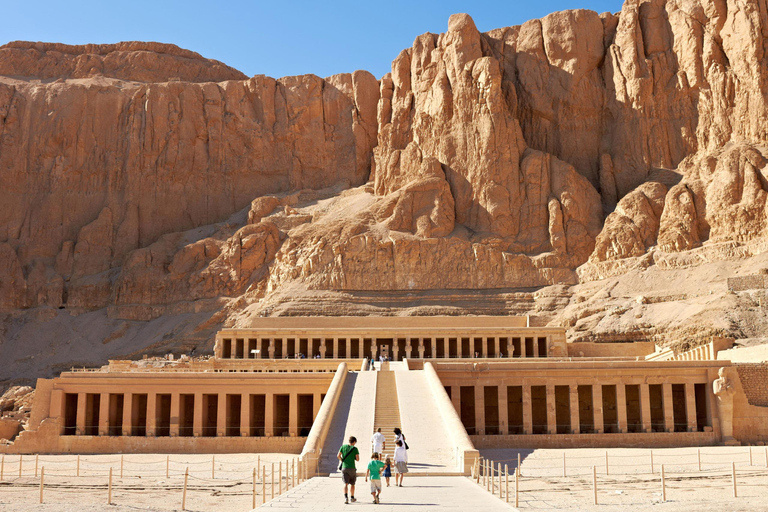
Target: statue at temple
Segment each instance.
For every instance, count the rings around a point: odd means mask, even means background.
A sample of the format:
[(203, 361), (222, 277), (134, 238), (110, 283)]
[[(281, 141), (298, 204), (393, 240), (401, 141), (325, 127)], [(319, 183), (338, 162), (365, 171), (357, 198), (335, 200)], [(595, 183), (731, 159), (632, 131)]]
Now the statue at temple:
[(733, 436), (733, 396), (735, 391), (731, 382), (726, 375), (726, 368), (721, 367), (718, 372), (719, 378), (713, 381), (713, 391), (717, 399), (718, 416), (720, 421), (721, 432), (723, 443), (727, 445), (736, 445), (740, 444)]

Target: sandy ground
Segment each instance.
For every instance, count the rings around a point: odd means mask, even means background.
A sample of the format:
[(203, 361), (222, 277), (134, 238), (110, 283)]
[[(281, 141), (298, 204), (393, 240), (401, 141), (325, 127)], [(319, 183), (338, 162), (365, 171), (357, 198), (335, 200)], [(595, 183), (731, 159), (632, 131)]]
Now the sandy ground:
[[(517, 462), (517, 452), (521, 453), (522, 466), (519, 497), (520, 509), (541, 510), (585, 510), (616, 511), (685, 510), (691, 512), (718, 510), (766, 510), (765, 496), (768, 491), (768, 468), (766, 462), (766, 446), (748, 447), (701, 447), (701, 471), (699, 471), (697, 448), (653, 449), (653, 474), (650, 449), (481, 450), (482, 455), (496, 463), (507, 464), (512, 474)], [(169, 478), (165, 476), (166, 454), (148, 455), (128, 455), (124, 457), (123, 478), (119, 477), (120, 455), (98, 455), (80, 456), (80, 477), (76, 477), (76, 456), (40, 455), (38, 471), (45, 465), (44, 504), (39, 504), (40, 477), (35, 477), (35, 456), (24, 456), (22, 478), (18, 477), (18, 456), (6, 455), (0, 486), (0, 509), (4, 512), (48, 511), (78, 512), (151, 510), (157, 512), (180, 510), (185, 469), (190, 468), (186, 507), (190, 511), (251, 511), (253, 470), (259, 460), (266, 469), (266, 502), (270, 499), (271, 465), (293, 459), (293, 454), (244, 454), (216, 455), (215, 478), (211, 478), (212, 455), (170, 455)], [(113, 505), (107, 505), (109, 467), (113, 468)], [(598, 506), (593, 505), (592, 466), (597, 472)], [(667, 501), (662, 503), (660, 473), (662, 463), (665, 471)], [(736, 465), (738, 498), (733, 498), (731, 463)], [(262, 478), (257, 478), (257, 506), (262, 503)], [(510, 478), (510, 502), (514, 502), (514, 478)], [(563, 452), (566, 457), (566, 476), (563, 477)], [(605, 466), (605, 453), (608, 452), (608, 475)]]

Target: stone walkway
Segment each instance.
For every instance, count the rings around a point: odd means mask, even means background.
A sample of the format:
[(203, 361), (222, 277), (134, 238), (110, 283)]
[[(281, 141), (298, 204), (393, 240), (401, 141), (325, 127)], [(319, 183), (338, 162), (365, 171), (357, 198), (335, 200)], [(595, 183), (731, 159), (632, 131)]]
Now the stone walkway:
[(373, 505), (369, 484), (359, 477), (356, 492), (357, 503), (345, 505), (343, 499), (343, 485), (340, 478), (318, 477), (312, 479), (283, 495), (259, 507), (263, 509), (281, 509), (323, 511), (352, 511), (360, 509), (375, 510), (379, 512), (404, 512), (457, 511), (480, 510), (487, 512), (515, 510), (497, 498), (492, 496), (465, 477), (406, 477), (404, 487), (395, 488), (393, 477), (391, 487), (383, 486), (380, 505)]

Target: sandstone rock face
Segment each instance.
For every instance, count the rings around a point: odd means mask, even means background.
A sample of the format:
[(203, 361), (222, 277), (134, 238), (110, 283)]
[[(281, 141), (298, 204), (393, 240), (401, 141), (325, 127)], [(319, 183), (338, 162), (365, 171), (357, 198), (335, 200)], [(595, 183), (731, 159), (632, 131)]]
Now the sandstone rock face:
[(182, 49), (174, 45), (150, 42), (123, 42), (115, 44), (64, 45), (66, 44), (16, 41), (0, 47), (0, 76), (27, 77), (44, 80), (55, 79), (85, 79), (100, 76), (130, 81), (145, 82), (181, 81), (188, 82), (216, 82), (248, 79), (244, 74), (217, 61), (203, 58), (197, 53)]
[[(139, 43), (76, 46), (15, 42), (0, 48), (0, 308), (14, 315), (29, 309), (38, 318), (51, 318), (50, 308), (63, 308), (75, 314), (103, 311), (110, 320), (147, 320), (166, 314), (211, 312), (200, 331), (277, 310), (290, 314), (290, 296), (336, 293), (352, 296), (418, 291), (475, 291), (557, 286), (546, 307), (567, 307), (571, 288), (638, 273), (697, 267), (702, 261), (757, 258), (768, 233), (768, 132), (766, 99), (768, 10), (763, 0), (627, 0), (618, 14), (576, 10), (560, 12), (516, 26), (480, 33), (468, 15), (452, 15), (445, 33), (421, 35), (392, 61), (392, 71), (379, 80), (363, 71), (327, 77), (249, 78), (222, 64), (170, 45)], [(611, 293), (597, 290), (560, 319), (576, 330), (633, 329), (645, 313), (620, 304), (612, 321), (600, 316)], [(717, 332), (735, 329), (718, 315)], [(632, 308), (653, 304), (644, 298)]]

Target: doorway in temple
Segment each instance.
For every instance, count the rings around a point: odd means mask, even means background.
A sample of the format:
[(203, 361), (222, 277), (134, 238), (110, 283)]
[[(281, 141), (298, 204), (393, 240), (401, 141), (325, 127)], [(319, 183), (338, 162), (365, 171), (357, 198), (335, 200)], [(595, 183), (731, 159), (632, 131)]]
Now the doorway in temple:
[(377, 339), (378, 352), (377, 357), (378, 361), (383, 356), (388, 360), (392, 360), (393, 356), (393, 339), (381, 339)]

